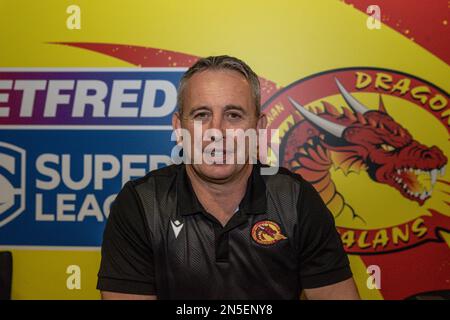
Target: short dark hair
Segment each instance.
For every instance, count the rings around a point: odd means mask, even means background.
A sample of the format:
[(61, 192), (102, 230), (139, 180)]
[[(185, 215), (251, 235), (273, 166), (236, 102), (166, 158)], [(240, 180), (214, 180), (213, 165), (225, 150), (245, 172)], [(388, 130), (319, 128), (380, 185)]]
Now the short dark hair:
[(254, 71), (243, 61), (237, 58), (226, 55), (222, 55), (218, 56), (211, 56), (200, 59), (185, 72), (180, 81), (177, 98), (178, 110), (180, 114), (182, 114), (184, 98), (183, 97), (183, 93), (187, 82), (194, 74), (208, 70), (231, 70), (236, 71), (243, 75), (247, 80), (251, 87), (253, 99), (254, 99), (256, 110), (256, 114), (259, 115), (261, 107), (260, 84), (258, 77)]

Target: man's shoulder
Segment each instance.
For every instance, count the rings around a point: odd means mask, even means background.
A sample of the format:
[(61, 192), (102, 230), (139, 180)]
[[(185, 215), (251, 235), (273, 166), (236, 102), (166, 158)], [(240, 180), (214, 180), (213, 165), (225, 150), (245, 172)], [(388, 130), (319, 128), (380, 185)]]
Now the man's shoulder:
[(277, 173), (270, 175), (262, 176), (265, 181), (266, 187), (273, 196), (277, 198), (284, 199), (283, 201), (290, 199), (297, 202), (300, 197), (306, 201), (318, 193), (312, 183), (305, 179), (299, 174), (292, 171), (284, 167), (279, 167)]
[[(282, 186), (287, 184), (290, 185), (300, 186), (308, 183), (300, 174), (295, 173), (284, 167), (279, 167), (275, 174), (262, 175), (266, 182), (266, 184), (269, 184), (277, 186)], [(261, 168), (270, 168), (267, 166), (261, 166)], [(271, 173), (270, 169), (268, 172)]]
[(145, 176), (135, 179), (129, 181), (124, 185), (119, 194), (119, 198), (123, 194), (134, 194), (135, 198), (140, 198), (147, 197), (153, 193), (163, 194), (168, 192), (174, 190), (176, 177), (182, 169), (182, 165), (177, 165), (173, 164), (161, 168), (150, 171)]
[(134, 187), (136, 187), (142, 184), (143, 184), (154, 181), (159, 182), (159, 181), (170, 180), (174, 178), (175, 178), (182, 168), (182, 164), (176, 165), (177, 164), (173, 164), (157, 169), (153, 170), (149, 172), (144, 176), (133, 180), (130, 180), (129, 183), (130, 184)]

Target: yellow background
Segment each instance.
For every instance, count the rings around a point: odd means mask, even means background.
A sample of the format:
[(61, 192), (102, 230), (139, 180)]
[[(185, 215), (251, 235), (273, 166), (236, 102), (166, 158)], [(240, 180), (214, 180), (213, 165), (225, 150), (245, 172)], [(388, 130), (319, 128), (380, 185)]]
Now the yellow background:
[[(98, 1), (94, 0), (76, 1), (33, 1), (1, 0), (0, 5), (0, 67), (129, 67), (130, 64), (112, 57), (66, 46), (50, 44), (48, 42), (89, 42), (137, 45), (171, 50), (199, 56), (227, 54), (239, 57), (250, 64), (257, 73), (282, 87), (296, 80), (321, 71), (344, 67), (359, 66), (381, 67), (406, 72), (432, 82), (446, 91), (450, 91), (449, 66), (424, 49), (385, 25), (379, 30), (369, 30), (366, 26), (367, 15), (338, 0), (321, 1), (278, 0), (252, 1), (233, 0), (221, 1), (150, 1)], [(83, 251), (14, 249), (13, 299), (94, 299), (99, 297), (95, 285), (100, 256), (98, 251)], [(357, 277), (359, 290), (364, 298), (382, 298), (376, 290), (368, 290), (365, 286), (365, 267), (357, 257), (351, 257), (352, 268)], [(65, 269), (71, 264), (80, 265), (82, 272), (82, 290), (67, 290)], [(81, 7), (81, 30), (67, 30), (66, 25), (66, 7), (75, 3)]]

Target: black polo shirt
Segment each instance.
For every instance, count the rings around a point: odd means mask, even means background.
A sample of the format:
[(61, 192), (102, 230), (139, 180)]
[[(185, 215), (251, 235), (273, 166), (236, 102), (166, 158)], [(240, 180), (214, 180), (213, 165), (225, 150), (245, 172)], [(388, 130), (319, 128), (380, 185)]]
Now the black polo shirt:
[(345, 280), (352, 276), (348, 260), (335, 226), (333, 217), (312, 185), (299, 176), (281, 167), (276, 175), (260, 175), (261, 164), (255, 164), (248, 181), (245, 195), (234, 215), (224, 227), (202, 207), (194, 192), (187, 174), (185, 164), (168, 166), (151, 172), (144, 177), (127, 183), (113, 202), (103, 238), (102, 257), (97, 286), (98, 290), (136, 294), (156, 295), (160, 299), (298, 299), (303, 288), (321, 287)]

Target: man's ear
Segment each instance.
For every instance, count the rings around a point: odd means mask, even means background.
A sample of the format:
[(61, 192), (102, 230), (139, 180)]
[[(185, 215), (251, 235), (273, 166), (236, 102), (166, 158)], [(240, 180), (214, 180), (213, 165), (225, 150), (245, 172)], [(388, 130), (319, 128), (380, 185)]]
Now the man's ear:
[[(179, 130), (176, 129), (181, 129), (181, 116), (179, 112), (174, 112), (172, 116), (172, 126), (174, 131), (178, 132)], [(180, 138), (177, 133), (177, 143), (179, 143), (180, 142)]]
[(174, 130), (181, 128), (181, 116), (179, 112), (177, 111), (178, 112), (174, 112), (172, 116), (172, 126)]
[(265, 113), (261, 112), (258, 119), (257, 125), (257, 129), (265, 129), (267, 126), (267, 117)]

